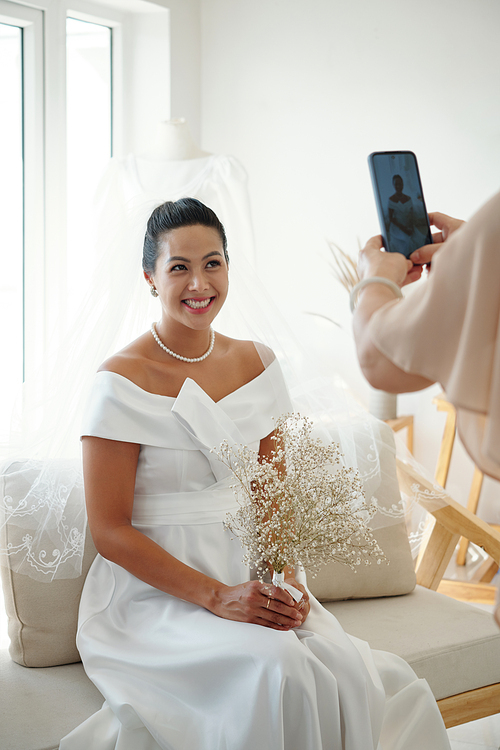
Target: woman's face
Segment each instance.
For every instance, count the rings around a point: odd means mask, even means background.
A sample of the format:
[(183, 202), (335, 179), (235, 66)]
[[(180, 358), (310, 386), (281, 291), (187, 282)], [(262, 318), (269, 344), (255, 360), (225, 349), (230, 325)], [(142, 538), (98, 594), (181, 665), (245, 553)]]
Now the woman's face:
[(393, 181), (393, 184), (395, 189), (398, 193), (402, 192), (404, 185), (403, 179), (399, 176), (396, 176)]
[(222, 241), (216, 229), (199, 225), (194, 225), (173, 230), (165, 235), (160, 245), (161, 251), (156, 263), (155, 273), (150, 277), (158, 293), (164, 313), (167, 317), (197, 330), (204, 329), (210, 325), (224, 304), (228, 290), (228, 268), (224, 255)]

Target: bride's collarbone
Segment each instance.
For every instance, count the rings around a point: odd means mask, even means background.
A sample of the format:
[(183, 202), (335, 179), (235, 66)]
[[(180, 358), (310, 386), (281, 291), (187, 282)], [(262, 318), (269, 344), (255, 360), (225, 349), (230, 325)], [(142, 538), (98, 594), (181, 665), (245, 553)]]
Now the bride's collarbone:
[[(156, 348), (148, 348), (149, 338), (145, 337), (103, 363), (100, 369), (111, 371), (133, 382), (136, 386), (149, 393), (173, 398), (177, 397), (185, 381), (189, 378), (196, 382), (213, 401), (218, 401), (250, 382), (260, 375), (264, 368), (261, 360), (252, 342), (231, 340), (221, 336), (219, 340), (219, 351), (214, 351), (206, 360), (196, 363), (185, 363), (156, 351)], [(139, 342), (144, 346), (138, 347)]]
[(394, 203), (399, 203), (403, 204), (407, 203), (410, 199), (410, 196), (403, 194), (401, 195), (395, 194), (389, 198)]
[(213, 362), (193, 363), (160, 363), (156, 362), (147, 367), (139, 377), (142, 383), (136, 382), (142, 389), (155, 394), (176, 398), (187, 379), (193, 380), (214, 401), (218, 401), (237, 390), (260, 374), (253, 368), (238, 366), (238, 363), (221, 362), (214, 358)]

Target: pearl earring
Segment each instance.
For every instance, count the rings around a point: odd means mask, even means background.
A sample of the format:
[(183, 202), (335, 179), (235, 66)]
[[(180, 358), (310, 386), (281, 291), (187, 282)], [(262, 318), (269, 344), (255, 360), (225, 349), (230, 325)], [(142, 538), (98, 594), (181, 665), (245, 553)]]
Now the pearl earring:
[(151, 284), (150, 289), (151, 295), (154, 297), (158, 297), (158, 293), (154, 286), (152, 285)]

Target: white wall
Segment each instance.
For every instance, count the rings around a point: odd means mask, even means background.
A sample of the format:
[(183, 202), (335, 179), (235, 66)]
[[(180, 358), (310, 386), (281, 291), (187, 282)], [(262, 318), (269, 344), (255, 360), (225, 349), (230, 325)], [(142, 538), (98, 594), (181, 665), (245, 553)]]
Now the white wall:
[(123, 124), (124, 136), (124, 153), (134, 152), (141, 153), (147, 150), (147, 146), (155, 136), (157, 122), (171, 117), (170, 48), (170, 15), (168, 11), (158, 8), (158, 12), (132, 14), (128, 16), (124, 25), (124, 66), (123, 77), (124, 109), (126, 113)]
[[(201, 53), (199, 0), (152, 0), (147, 12), (142, 12), (142, 7), (129, 15), (124, 26), (124, 100), (127, 117), (124, 123), (124, 142), (123, 153), (142, 153), (149, 150), (159, 122), (168, 118), (187, 117), (193, 138), (200, 141), (201, 83)], [(122, 0), (106, 0), (116, 2)]]
[(199, 141), (201, 137), (201, 47), (200, 4), (199, 0), (163, 0), (164, 4), (169, 7), (171, 18), (171, 68), (172, 74), (171, 87), (171, 118), (185, 117), (189, 124), (190, 130), (195, 140)]
[[(418, 155), (428, 210), (438, 210), (466, 218), (499, 187), (500, 124), (500, 4), (495, 0), (419, 0), (415, 2), (376, 0), (202, 0), (202, 147), (209, 151), (234, 154), (249, 173), (259, 268), (271, 292), (294, 324), (316, 340), (323, 366), (338, 369), (361, 399), (367, 401), (367, 389), (357, 366), (351, 340), (347, 296), (330, 275), (325, 237), (356, 255), (358, 237), (362, 242), (379, 231), (365, 158), (372, 150), (411, 149)], [(399, 413), (415, 413), (416, 455), (433, 472), (445, 418), (431, 405), (431, 397), (441, 389), (437, 386), (421, 393), (400, 397)], [(448, 486), (457, 499), (465, 503), (473, 467), (458, 448)], [(491, 483), (483, 492), (479, 514), (491, 521), (500, 521), (499, 487)], [(343, 324), (342, 331), (325, 321), (305, 315), (304, 310), (328, 315)]]

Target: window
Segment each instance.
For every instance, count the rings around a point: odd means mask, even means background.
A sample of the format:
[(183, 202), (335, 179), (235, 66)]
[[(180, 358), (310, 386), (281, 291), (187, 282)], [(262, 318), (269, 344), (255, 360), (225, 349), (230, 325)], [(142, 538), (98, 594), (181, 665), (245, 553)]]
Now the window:
[[(59, 339), (67, 325), (68, 315), (78, 304), (80, 292), (87, 280), (82, 272), (81, 258), (85, 252), (83, 269), (92, 267), (88, 246), (82, 248), (83, 237), (76, 224), (86, 226), (85, 215), (99, 178), (111, 155), (113, 123), (112, 90), (112, 35), (122, 19), (119, 13), (103, 9), (113, 20), (99, 24), (81, 12), (78, 18), (67, 18), (67, 49), (61, 46), (59, 28), (66, 15), (64, 7), (50, 4), (44, 11), (0, 0), (0, 97), (2, 112), (0, 120), (0, 161), (2, 168), (0, 191), (2, 218), (0, 226), (0, 339), (3, 352), (8, 352), (9, 366), (0, 368), (0, 443), (9, 436), (13, 402), (20, 400), (23, 378), (37, 372), (48, 342)], [(73, 252), (68, 254), (67, 229), (71, 234)], [(67, 96), (62, 95), (67, 81)], [(94, 15), (99, 6), (92, 5)]]
[[(0, 444), (9, 438), (13, 403), (21, 404), (23, 378), (34, 374), (54, 330), (53, 321), (60, 320), (67, 301), (65, 270), (68, 266), (65, 226), (71, 226), (71, 212), (87, 189), (91, 192), (111, 154), (112, 132), (111, 79), (111, 27), (68, 18), (68, 96), (61, 95), (64, 90), (66, 49), (61, 46), (58, 24), (65, 20), (65, 7), (52, 4), (43, 11), (0, 0), (0, 98), (2, 114), (0, 121), (0, 202), (2, 219), (0, 225), (0, 343), (3, 353), (0, 375)], [(0, 602), (0, 649), (8, 645), (3, 607)], [(119, 23), (116, 12), (112, 23)], [(67, 223), (67, 205), (70, 211)]]
[(77, 311), (90, 281), (90, 276), (95, 264), (92, 237), (86, 230), (88, 226), (87, 217), (92, 216), (92, 203), (99, 180), (108, 165), (112, 152), (112, 46), (113, 32), (110, 27), (69, 17), (66, 22), (66, 97), (67, 119), (67, 283), (73, 292), (68, 300), (68, 319)]
[[(0, 371), (0, 444), (8, 437), (11, 408), (25, 376), (37, 384), (40, 376), (39, 366), (50, 341), (58, 345), (87, 282), (82, 276), (94, 265), (92, 251), (79, 232), (86, 224), (82, 217), (112, 152), (121, 155), (124, 142), (130, 151), (145, 146), (158, 121), (170, 116), (170, 88), (169, 13), (165, 8), (143, 0), (113, 0), (114, 8), (78, 0), (69, 0), (68, 4), (44, 0), (36, 0), (37, 9), (29, 7), (30, 0), (22, 0), (22, 4), (0, 0), (0, 165), (0, 345), (4, 354)], [(0, 603), (0, 648), (8, 644), (2, 607)], [(127, 65), (127, 90), (123, 92), (122, 44)], [(158, 96), (157, 79), (160, 70), (162, 86)], [(66, 44), (63, 31), (67, 22)], [(117, 10), (122, 4), (128, 12)], [(122, 26), (127, 30), (122, 41)], [(121, 110), (127, 106), (127, 118)]]
[[(19, 393), (26, 367), (26, 260), (31, 253), (34, 233), (44, 232), (40, 220), (43, 197), (38, 190), (43, 173), (40, 159), (42, 128), (42, 108), (35, 92), (41, 90), (41, 69), (42, 39), (42, 12), (10, 3), (0, 2), (0, 100), (2, 104), (2, 117), (0, 121), (0, 162), (2, 166), (2, 178), (0, 182), (0, 204), (2, 208), (2, 220), (0, 226), (0, 338), (3, 353), (8, 352), (8, 357), (2, 360), (9, 365), (0, 368), (0, 440), (5, 440), (9, 433), (12, 401)], [(28, 225), (27, 215), (33, 220)]]
[(16, 26), (0, 23), (0, 95), (3, 115), (0, 119), (0, 162), (2, 166), (2, 179), (0, 183), (0, 203), (3, 217), (0, 223), (0, 305), (1, 345), (3, 353), (9, 352), (9, 367), (0, 367), (0, 434), (4, 439), (8, 433), (8, 404), (5, 400), (8, 394), (19, 388), (23, 378), (24, 359), (23, 290), (23, 150), (22, 127), (22, 28)]

